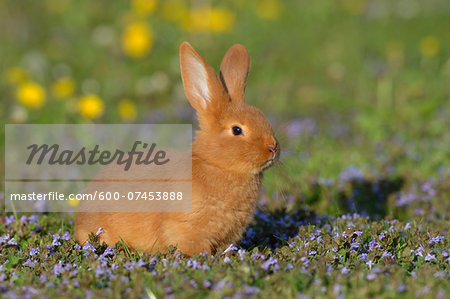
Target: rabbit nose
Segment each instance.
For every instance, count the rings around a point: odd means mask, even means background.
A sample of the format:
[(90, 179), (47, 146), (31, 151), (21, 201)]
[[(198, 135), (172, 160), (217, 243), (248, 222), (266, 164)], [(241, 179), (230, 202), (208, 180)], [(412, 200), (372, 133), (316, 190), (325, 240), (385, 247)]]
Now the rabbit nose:
[(277, 153), (279, 149), (279, 144), (277, 140), (275, 138), (275, 145), (267, 145), (268, 148), (271, 153)]

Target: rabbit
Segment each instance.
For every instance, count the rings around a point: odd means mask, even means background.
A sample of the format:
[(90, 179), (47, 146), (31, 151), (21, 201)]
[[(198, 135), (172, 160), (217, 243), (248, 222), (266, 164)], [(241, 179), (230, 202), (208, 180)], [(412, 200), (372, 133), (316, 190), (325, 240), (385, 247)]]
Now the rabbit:
[(262, 182), (262, 173), (279, 160), (280, 146), (268, 121), (258, 109), (244, 103), (246, 83), (250, 65), (249, 55), (245, 47), (238, 44), (234, 45), (228, 50), (221, 63), (219, 77), (207, 62), (187, 41), (180, 45), (180, 58), (181, 74), (185, 93), (190, 103), (197, 113), (199, 125), (192, 147), (192, 212), (106, 212), (76, 213), (75, 222), (75, 239), (82, 244), (87, 240), (90, 233), (94, 233), (101, 227), (104, 232), (98, 236), (111, 246), (122, 238), (129, 248), (142, 251), (158, 250), (164, 252), (172, 245), (188, 256), (207, 252), (213, 255), (219, 249), (239, 242), (248, 224), (252, 221), (256, 206), (257, 198)]

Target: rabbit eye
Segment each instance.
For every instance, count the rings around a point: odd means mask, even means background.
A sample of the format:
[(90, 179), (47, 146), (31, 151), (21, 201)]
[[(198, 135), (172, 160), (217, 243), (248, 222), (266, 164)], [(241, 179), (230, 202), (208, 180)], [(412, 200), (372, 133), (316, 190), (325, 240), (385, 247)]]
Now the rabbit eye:
[(238, 136), (238, 135), (242, 135), (243, 131), (241, 127), (237, 126), (236, 126), (232, 127), (232, 129), (233, 135)]

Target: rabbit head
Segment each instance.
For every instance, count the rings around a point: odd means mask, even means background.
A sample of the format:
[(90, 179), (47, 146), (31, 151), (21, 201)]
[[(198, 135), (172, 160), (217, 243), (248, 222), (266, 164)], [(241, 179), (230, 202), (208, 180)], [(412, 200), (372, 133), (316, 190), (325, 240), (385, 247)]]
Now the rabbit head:
[(245, 104), (245, 89), (250, 63), (249, 55), (245, 47), (241, 45), (234, 45), (227, 52), (220, 66), (220, 77), (217, 76), (214, 70), (199, 53), (195, 51), (189, 43), (185, 42), (180, 46), (180, 58), (181, 72), (185, 93), (190, 103), (197, 112), (200, 129), (196, 133), (196, 137), (193, 146), (193, 154), (208, 163), (225, 170), (240, 174), (256, 174), (266, 169), (276, 162), (279, 156), (279, 145), (274, 135), (273, 129), (262, 113), (254, 107)]

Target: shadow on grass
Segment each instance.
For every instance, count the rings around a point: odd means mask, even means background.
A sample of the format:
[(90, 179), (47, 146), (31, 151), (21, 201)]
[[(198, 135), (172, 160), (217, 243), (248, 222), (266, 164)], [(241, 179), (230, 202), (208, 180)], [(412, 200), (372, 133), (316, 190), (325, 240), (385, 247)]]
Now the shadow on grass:
[(311, 225), (320, 225), (330, 219), (326, 213), (321, 217), (315, 213), (315, 207), (319, 204), (323, 205), (325, 200), (330, 205), (335, 205), (326, 211), (336, 211), (329, 214), (332, 216), (339, 216), (343, 214), (354, 213), (369, 217), (374, 220), (384, 218), (389, 212), (388, 202), (389, 196), (400, 191), (404, 183), (403, 179), (398, 177), (391, 179), (383, 178), (371, 181), (366, 179), (353, 179), (340, 188), (335, 186), (338, 190), (331, 192), (327, 191), (326, 193), (333, 198), (326, 199), (324, 193), (323, 185), (317, 184), (313, 184), (308, 193), (294, 200), (293, 209), (289, 209), (285, 207), (273, 209), (257, 209), (253, 223), (246, 232), (240, 244), (245, 250), (250, 250), (256, 247), (261, 248), (267, 247), (274, 249), (286, 245), (288, 240), (298, 235), (300, 226)]

